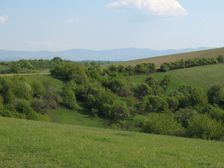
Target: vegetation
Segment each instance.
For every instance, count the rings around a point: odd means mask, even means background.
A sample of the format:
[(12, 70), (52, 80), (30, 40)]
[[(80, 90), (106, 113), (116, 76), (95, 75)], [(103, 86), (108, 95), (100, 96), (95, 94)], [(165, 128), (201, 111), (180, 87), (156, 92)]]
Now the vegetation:
[(158, 69), (160, 66), (160, 65), (166, 62), (168, 63), (172, 62), (176, 62), (181, 60), (185, 60), (197, 58), (215, 58), (220, 55), (224, 55), (224, 48), (218, 48), (216, 49), (212, 49), (200, 51), (192, 52), (183, 53), (170, 55), (164, 56), (162, 56), (150, 58), (135, 60), (131, 61), (123, 62), (116, 63), (116, 65), (130, 66), (128, 65), (134, 66), (138, 64), (147, 63), (154, 63)]
[(114, 168), (120, 167), (137, 168), (148, 167), (159, 168), (163, 167), (170, 168), (176, 167), (180, 168), (184, 168), (188, 167), (195, 168), (201, 167), (206, 168), (214, 167), (218, 168), (222, 168), (224, 164), (223, 158), (224, 156), (223, 150), (224, 146), (223, 142), (216, 142), (182, 138), (144, 134), (133, 132), (128, 132), (111, 130), (99, 128), (84, 127), (69, 125), (65, 125), (42, 122), (34, 122), (30, 121), (4, 118), (0, 118), (0, 136), (1, 140), (0, 145), (0, 167), (71, 167), (85, 168), (83, 167), (103, 168), (107, 167)]
[[(130, 66), (129, 67), (112, 65), (104, 69), (96, 63), (87, 63), (83, 64), (66, 61), (64, 61), (59, 58), (55, 58), (49, 62), (52, 67), (50, 71), (53, 80), (60, 81), (60, 87), (53, 82), (32, 80), (32, 77), (4, 77), (0, 78), (1, 111), (0, 116), (10, 117), (25, 118), (35, 120), (52, 120), (51, 112), (59, 108), (63, 111), (70, 111), (74, 113), (85, 111), (87, 115), (100, 118), (106, 121), (112, 127), (131, 130), (137, 130), (149, 133), (194, 137), (215, 140), (222, 140), (224, 136), (224, 125), (223, 121), (224, 101), (223, 85), (216, 85), (209, 87), (207, 91), (197, 87), (187, 86), (180, 86), (169, 90), (173, 80), (170, 76), (166, 75), (159, 79), (154, 78), (156, 69), (156, 65), (149, 63), (139, 64), (134, 67)], [(218, 58), (206, 59), (199, 59), (191, 60), (191, 62), (202, 63), (206, 63), (212, 60), (221, 61), (223, 57), (219, 56)], [(144, 75), (144, 80), (140, 83), (132, 83), (130, 79)], [(143, 116), (136, 121), (138, 115)], [(205, 122), (197, 123), (200, 119)], [(189, 61), (182, 61), (185, 65)]]
[(211, 65), (213, 64), (224, 63), (224, 56), (221, 56), (221, 55), (216, 58), (197, 58), (185, 60), (181, 60), (176, 62), (165, 63), (161, 64), (160, 69), (160, 71), (165, 72), (169, 71), (170, 70), (180, 69), (193, 67), (198, 66)]

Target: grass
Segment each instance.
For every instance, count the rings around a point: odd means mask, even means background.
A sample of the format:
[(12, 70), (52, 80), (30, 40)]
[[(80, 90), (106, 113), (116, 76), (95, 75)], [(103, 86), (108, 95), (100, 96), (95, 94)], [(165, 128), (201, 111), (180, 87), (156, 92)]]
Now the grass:
[[(162, 79), (164, 75), (169, 75), (171, 78), (170, 90), (176, 89), (177, 88), (182, 85), (187, 85), (195, 87), (199, 87), (204, 89), (206, 90), (210, 87), (214, 85), (224, 85), (224, 64), (216, 64), (218, 65), (213, 65), (203, 66), (191, 68), (177, 70), (171, 71), (164, 73), (155, 73), (151, 75), (158, 79)], [(145, 80), (147, 76), (145, 75), (138, 75), (130, 77), (129, 76), (129, 81), (136, 85), (141, 83)]]
[(152, 135), (132, 132), (117, 131), (106, 129), (57, 124), (14, 119), (0, 118), (0, 167), (3, 168), (25, 168), (34, 167), (57, 168), (61, 167), (78, 168), (116, 168), (120, 167), (125, 168), (146, 168), (150, 167), (157, 168), (184, 168), (188, 167), (193, 168), (224, 168), (224, 142), (216, 142), (193, 139), (171, 137), (167, 136)]
[(84, 114), (78, 112), (65, 109), (62, 108), (58, 108), (60, 109), (53, 110), (49, 113), (49, 117), (50, 121), (65, 124), (71, 124), (83, 126), (101, 127), (105, 127), (106, 125), (105, 120), (103, 120), (97, 117), (92, 117), (88, 115)]
[(158, 68), (162, 63), (167, 62), (171, 62), (178, 61), (182, 59), (184, 60), (188, 59), (197, 58), (207, 58), (216, 57), (220, 55), (224, 55), (224, 48), (220, 48), (216, 49), (212, 49), (201, 51), (192, 52), (177, 54), (165, 56), (162, 56), (150, 58), (136, 60), (123, 62), (115, 63), (119, 65), (119, 64), (127, 66), (128, 65), (135, 65), (141, 63), (155, 63), (155, 64)]

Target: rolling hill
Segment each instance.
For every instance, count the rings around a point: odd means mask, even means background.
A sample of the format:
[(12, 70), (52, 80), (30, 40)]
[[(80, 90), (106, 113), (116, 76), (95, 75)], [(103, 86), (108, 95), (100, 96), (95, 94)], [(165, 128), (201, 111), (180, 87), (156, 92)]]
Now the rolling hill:
[(46, 122), (38, 122), (25, 120), (2, 118), (0, 118), (0, 167), (15, 167), (19, 168), (28, 167), (66, 167), (85, 168), (89, 167), (94, 168), (115, 168), (119, 167), (130, 168), (146, 168), (150, 167), (157, 168), (175, 168), (173, 167), (184, 168), (188, 167), (195, 168), (212, 168), (210, 167), (222, 168), (224, 165), (223, 156), (224, 158), (224, 143), (220, 142), (207, 141), (194, 139), (180, 138), (146, 134), (131, 132), (118, 131), (106, 129), (79, 126), (55, 124)]
[(151, 58), (141, 59), (129, 61), (116, 63), (116, 64), (121, 65), (126, 65), (124, 66), (130, 65), (134, 65), (142, 63), (153, 63), (157, 65), (155, 66), (160, 66), (162, 63), (167, 62), (171, 62), (178, 61), (182, 59), (185, 60), (195, 58), (209, 58), (216, 57), (220, 55), (224, 55), (224, 48), (219, 48), (217, 49), (212, 49), (200, 51), (197, 51), (185, 53), (176, 54), (164, 56), (155, 57)]
[[(170, 76), (171, 78), (170, 90), (174, 90), (180, 86), (185, 85), (202, 88), (206, 90), (210, 87), (214, 85), (224, 85), (224, 64), (215, 64), (217, 65), (212, 65), (202, 66), (190, 68), (175, 70), (161, 73), (159, 72), (151, 75), (157, 79), (161, 79), (166, 75)], [(127, 78), (128, 81), (136, 85), (136, 84), (140, 84), (146, 79), (147, 75), (135, 75)]]

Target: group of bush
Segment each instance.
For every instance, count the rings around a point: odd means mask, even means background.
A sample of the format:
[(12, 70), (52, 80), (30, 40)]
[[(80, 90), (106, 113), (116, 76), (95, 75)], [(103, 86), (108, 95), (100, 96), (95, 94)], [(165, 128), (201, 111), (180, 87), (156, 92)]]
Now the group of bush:
[(198, 66), (211, 65), (213, 64), (224, 63), (224, 56), (221, 56), (221, 55), (216, 58), (197, 58), (185, 60), (182, 60), (174, 62), (165, 63), (161, 64), (160, 69), (161, 72), (166, 72), (171, 70), (187, 68)]
[[(167, 90), (171, 81), (170, 76), (165, 76), (160, 82), (150, 76), (147, 77), (144, 82), (138, 85), (132, 85), (132, 83), (128, 82), (129, 79), (122, 72), (115, 70), (106, 71), (97, 65), (91, 64), (87, 66), (84, 66), (76, 64), (65, 63), (59, 65), (52, 69), (51, 73), (55, 78), (60, 79), (65, 82), (64, 95), (63, 97), (66, 98), (65, 105), (70, 108), (76, 108), (80, 105), (84, 106), (89, 112), (89, 114), (104, 118), (113, 122), (116, 127), (130, 128), (134, 124), (134, 128), (146, 132), (152, 133), (172, 135), (194, 137), (209, 139), (221, 139), (224, 135), (224, 129), (223, 125), (224, 121), (224, 92), (222, 86), (214, 86), (209, 89), (207, 93), (204, 90), (195, 88), (188, 86), (183, 86), (171, 92)], [(144, 118), (136, 124), (135, 117), (140, 115)]]
[[(20, 77), (0, 78), (0, 102), (1, 106), (0, 115), (8, 117), (16, 117), (39, 120), (47, 118), (45, 114), (50, 110), (60, 106), (76, 112), (83, 108), (90, 115), (100, 117), (107, 120), (114, 127), (139, 130), (150, 133), (191, 137), (221, 140), (224, 136), (224, 94), (223, 87), (219, 86), (213, 86), (207, 91), (189, 86), (183, 86), (170, 91), (169, 86), (172, 79), (168, 75), (159, 81), (147, 74), (144, 83), (136, 84), (132, 84), (129, 80), (129, 76), (125, 75), (131, 73), (125, 68), (111, 66), (106, 68), (94, 63), (82, 64), (55, 59), (53, 67), (50, 72), (52, 77), (59, 80), (45, 81), (35, 81), (37, 80), (28, 81)], [(144, 73), (151, 73), (156, 69), (152, 64), (141, 64), (133, 68), (134, 74)], [(59, 90), (54, 82), (60, 80), (64, 85)]]

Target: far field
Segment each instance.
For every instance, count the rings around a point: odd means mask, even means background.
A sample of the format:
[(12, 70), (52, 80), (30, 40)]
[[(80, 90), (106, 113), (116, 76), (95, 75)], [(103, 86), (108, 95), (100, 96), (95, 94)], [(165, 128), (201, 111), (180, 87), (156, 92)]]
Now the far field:
[[(171, 78), (171, 83), (170, 88), (171, 90), (176, 88), (179, 86), (183, 85), (187, 85), (196, 87), (200, 87), (206, 90), (210, 87), (214, 85), (224, 85), (224, 64), (219, 64), (215, 65), (212, 65), (196, 67), (170, 71), (165, 73), (155, 73), (151, 75), (155, 77), (158, 79), (162, 79), (164, 75), (169, 75)], [(133, 82), (135, 84), (139, 84), (143, 82), (146, 78), (148, 76), (144, 75), (137, 75), (139, 76), (135, 76), (129, 77), (129, 81)]]
[(158, 68), (162, 63), (167, 62), (171, 62), (178, 61), (182, 59), (185, 60), (195, 58), (209, 58), (216, 57), (220, 55), (224, 55), (224, 48), (220, 48), (216, 49), (213, 49), (200, 51), (194, 52), (184, 53), (171, 55), (165, 56), (156, 57), (143, 59), (136, 60), (123, 62), (115, 63), (127, 66), (125, 65), (134, 65), (142, 63), (154, 63)]
[(15, 119), (0, 118), (0, 168), (13, 168), (50, 167), (55, 168), (59, 167), (80, 168), (85, 168), (89, 167), (94, 168), (116, 168), (120, 167), (137, 168), (147, 168), (151, 167), (156, 168), (187, 168), (185, 167), (196, 168), (200, 167), (203, 168), (224, 168), (224, 142), (217, 142), (183, 138), (145, 134), (132, 132), (117, 131), (107, 129), (68, 125), (64, 125), (49, 123)]

